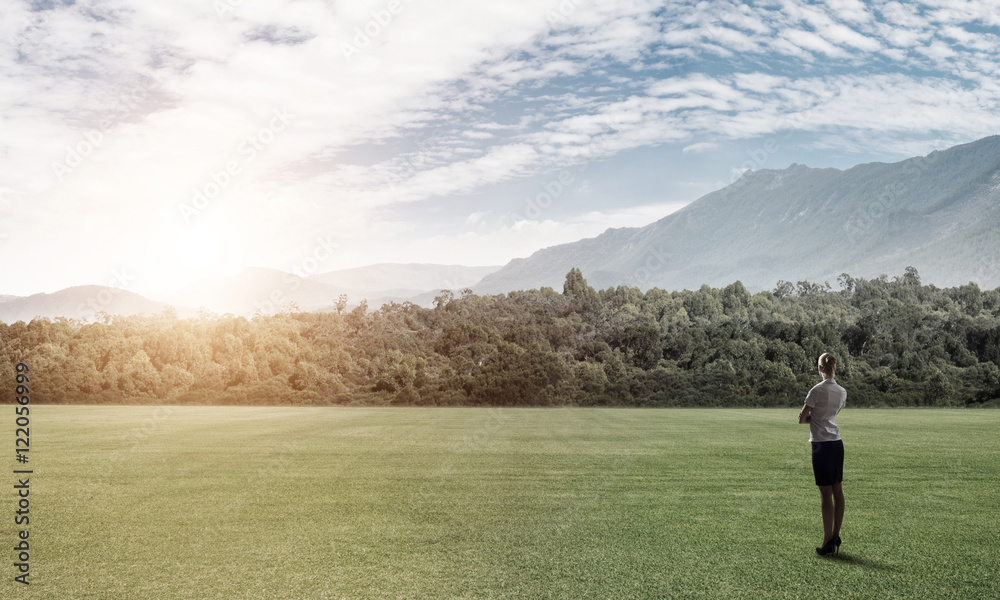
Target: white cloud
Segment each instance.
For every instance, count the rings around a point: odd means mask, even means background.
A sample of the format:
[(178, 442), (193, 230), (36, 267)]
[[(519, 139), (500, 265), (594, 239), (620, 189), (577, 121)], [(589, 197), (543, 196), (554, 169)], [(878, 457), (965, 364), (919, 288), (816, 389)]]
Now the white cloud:
[(591, 224), (599, 226), (615, 228), (624, 227), (642, 227), (663, 218), (685, 206), (686, 203), (675, 203), (668, 203), (631, 206), (619, 209), (600, 210), (584, 213), (574, 218), (572, 223)]
[(881, 49), (881, 45), (878, 41), (855, 30), (840, 24), (835, 23), (831, 23), (821, 29), (823, 37), (835, 44), (852, 47), (867, 52), (875, 52)]
[[(8, 242), (0, 248), (0, 261), (10, 265), (13, 249), (46, 257), (48, 236), (65, 238), (65, 248), (83, 248), (72, 269), (104, 272), (137, 245), (181, 224), (179, 210), (235, 163), (237, 168), (202, 215), (223, 215), (237, 230), (276, 240), (247, 261), (278, 253), (297, 229), (334, 226), (359, 244), (385, 237), (410, 231), (378, 212), (396, 203), (483, 193), (497, 184), (656, 145), (676, 143), (687, 155), (708, 155), (733, 140), (756, 138), (789, 128), (814, 132), (823, 145), (895, 152), (939, 141), (968, 141), (1000, 130), (1000, 39), (995, 2), (866, 3), (850, 0), (749, 3), (730, 1), (674, 2), (643, 0), (597, 3), (538, 0), (439, 4), (408, 1), (388, 20), (372, 17), (387, 6), (382, 0), (330, 4), (322, 1), (243, 2), (220, 14), (212, 2), (181, 0), (167, 4), (134, 0), (82, 1), (32, 13), (24, 3), (10, 6), (0, 26), (0, 39), (11, 43), (0, 57), (0, 83), (3, 87), (0, 188), (15, 191), (34, 212), (3, 209)], [(542, 240), (541, 231), (589, 232), (590, 222), (550, 224), (542, 220), (510, 238), (490, 237), (500, 253)], [(603, 210), (593, 213), (611, 219), (640, 218), (641, 209)], [(17, 225), (31, 226), (36, 234), (12, 243)], [(294, 117), (271, 132), (275, 109)], [(478, 216), (468, 224), (480, 228), (488, 219)], [(52, 164), (65, 165), (60, 180)]]
[(824, 54), (831, 57), (838, 58), (845, 57), (847, 54), (845, 50), (831, 43), (819, 35), (807, 31), (799, 30), (790, 30), (783, 33), (784, 37), (791, 43), (796, 46), (815, 52)]
[(487, 215), (489, 213), (482, 211), (475, 211), (468, 216), (465, 222), (465, 226), (472, 226), (479, 225), (483, 224), (483, 220)]
[(825, 4), (829, 7), (830, 12), (834, 13), (842, 20), (855, 24), (862, 24), (867, 22), (872, 18), (866, 6), (861, 0), (825, 0)]
[(449, 264), (454, 263), (454, 248), (462, 248), (462, 264), (504, 264), (512, 257), (526, 257), (539, 249), (597, 236), (611, 228), (645, 226), (670, 214), (683, 207), (685, 203), (665, 203), (629, 207), (604, 211), (591, 211), (558, 220), (541, 216), (534, 219), (520, 218), (505, 221), (501, 228), (484, 230), (478, 226), (478, 219), (467, 223), (464, 230), (447, 234), (441, 234), (414, 241), (409, 247), (411, 252), (415, 252), (431, 261)]
[(683, 148), (683, 153), (686, 154), (692, 153), (697, 154), (712, 152), (718, 149), (718, 144), (710, 142), (701, 142), (689, 145)]

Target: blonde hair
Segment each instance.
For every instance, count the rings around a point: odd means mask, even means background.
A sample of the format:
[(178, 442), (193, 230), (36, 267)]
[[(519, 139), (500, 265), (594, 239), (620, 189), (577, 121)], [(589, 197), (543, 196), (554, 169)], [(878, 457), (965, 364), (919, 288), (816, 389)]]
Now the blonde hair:
[(833, 376), (837, 363), (836, 357), (830, 353), (823, 353), (818, 360), (818, 365), (821, 371), (828, 376)]

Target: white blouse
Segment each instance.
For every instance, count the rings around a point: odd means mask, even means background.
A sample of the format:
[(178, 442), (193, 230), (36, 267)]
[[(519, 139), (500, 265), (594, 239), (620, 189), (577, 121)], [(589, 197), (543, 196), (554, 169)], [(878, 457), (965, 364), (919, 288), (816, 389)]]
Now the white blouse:
[(836, 416), (845, 405), (847, 394), (846, 390), (835, 382), (831, 377), (814, 386), (809, 392), (804, 403), (812, 408), (810, 424), (810, 442), (836, 441), (841, 439), (839, 433), (839, 428), (835, 420)]

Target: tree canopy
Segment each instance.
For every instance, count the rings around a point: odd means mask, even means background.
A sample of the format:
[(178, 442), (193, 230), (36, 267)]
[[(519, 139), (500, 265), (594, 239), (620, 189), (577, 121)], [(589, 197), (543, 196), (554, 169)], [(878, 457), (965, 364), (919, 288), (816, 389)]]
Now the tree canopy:
[[(99, 323), (42, 319), (0, 325), (0, 375), (13, 382), (15, 362), (26, 361), (31, 369), (32, 402), (101, 404), (414, 405), (798, 406), (817, 378), (815, 361), (822, 352), (833, 352), (839, 359), (837, 380), (848, 389), (851, 405), (888, 406), (975, 406), (1000, 404), (1000, 289), (982, 291), (975, 283), (945, 289), (923, 284), (914, 268), (899, 276), (866, 280), (842, 274), (836, 291), (828, 284), (779, 282), (774, 290), (750, 294), (739, 280), (723, 288), (674, 291), (620, 287), (593, 290), (577, 268), (569, 272), (561, 294), (550, 288), (489, 295), (441, 293), (432, 309), (396, 302), (371, 311), (365, 303), (348, 312), (343, 297), (336, 312), (310, 313), (293, 311), (248, 319), (230, 315), (180, 319), (171, 310), (154, 316), (101, 316)], [(4, 386), (2, 400), (13, 403), (13, 384)]]

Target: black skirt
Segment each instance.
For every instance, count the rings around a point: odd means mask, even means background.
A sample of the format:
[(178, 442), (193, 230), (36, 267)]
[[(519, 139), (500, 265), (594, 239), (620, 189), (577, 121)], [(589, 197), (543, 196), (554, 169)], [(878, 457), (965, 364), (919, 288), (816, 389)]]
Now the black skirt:
[(821, 442), (811, 442), (812, 450), (812, 462), (816, 486), (830, 486), (843, 481), (844, 448), (842, 440)]

